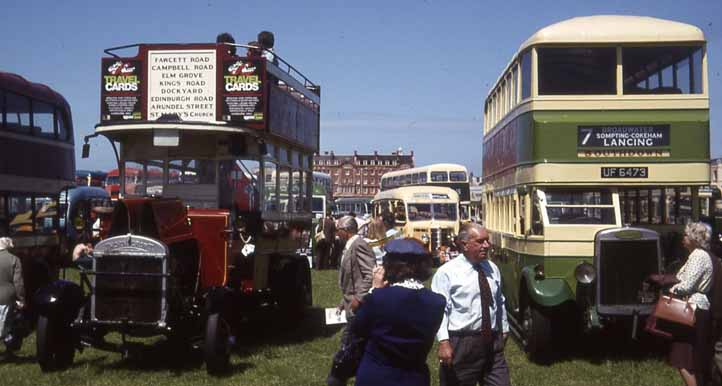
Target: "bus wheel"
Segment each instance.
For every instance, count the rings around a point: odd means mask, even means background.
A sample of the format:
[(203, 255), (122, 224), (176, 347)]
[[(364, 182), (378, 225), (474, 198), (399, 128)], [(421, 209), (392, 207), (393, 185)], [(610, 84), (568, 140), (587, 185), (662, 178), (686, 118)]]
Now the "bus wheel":
[(544, 360), (548, 354), (551, 342), (551, 318), (538, 306), (529, 301), (522, 311), (522, 327), (524, 335), (524, 349), (532, 360)]
[(73, 333), (68, 329), (63, 329), (61, 324), (47, 316), (41, 315), (38, 320), (36, 338), (36, 356), (42, 371), (46, 372), (56, 370), (62, 370), (71, 366), (74, 360), (75, 350), (72, 339)]
[(223, 319), (219, 313), (213, 313), (208, 316), (206, 326), (204, 345), (204, 358), (208, 374), (221, 374), (228, 371), (230, 364), (230, 356), (231, 346), (229, 341), (230, 337), (230, 327), (227, 322)]

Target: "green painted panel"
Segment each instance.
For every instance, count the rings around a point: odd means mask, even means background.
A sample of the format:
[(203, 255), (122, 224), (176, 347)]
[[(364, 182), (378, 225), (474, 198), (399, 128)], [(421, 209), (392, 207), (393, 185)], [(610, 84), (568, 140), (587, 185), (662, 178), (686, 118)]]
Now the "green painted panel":
[(671, 157), (644, 158), (644, 162), (709, 162), (709, 110), (651, 110), (632, 110), (628, 111), (536, 111), (532, 113), (534, 124), (533, 137), (525, 136), (517, 138), (521, 141), (533, 141), (532, 162), (569, 162), (599, 162), (618, 161), (640, 162), (640, 158), (620, 158), (586, 159), (577, 157), (577, 127), (581, 125), (598, 125), (602, 126), (625, 125), (639, 125), (666, 124), (670, 125), (670, 147), (663, 147), (671, 152)]

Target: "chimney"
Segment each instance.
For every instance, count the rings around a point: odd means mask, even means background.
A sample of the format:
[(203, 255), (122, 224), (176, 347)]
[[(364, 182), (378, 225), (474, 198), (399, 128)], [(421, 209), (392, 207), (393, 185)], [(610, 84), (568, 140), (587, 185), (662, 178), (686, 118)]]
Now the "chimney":
[(376, 150), (374, 150), (374, 156), (378, 156), (378, 151)]

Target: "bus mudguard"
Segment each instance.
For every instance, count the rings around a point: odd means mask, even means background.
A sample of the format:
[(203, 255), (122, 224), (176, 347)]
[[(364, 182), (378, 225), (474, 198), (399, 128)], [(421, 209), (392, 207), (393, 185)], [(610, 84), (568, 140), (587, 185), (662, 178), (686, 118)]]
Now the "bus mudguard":
[(534, 266), (527, 266), (522, 269), (522, 276), (526, 283), (527, 291), (529, 296), (533, 302), (541, 306), (550, 307), (560, 305), (566, 301), (575, 299), (574, 295), (566, 280), (562, 278), (548, 278), (538, 279), (535, 277)]
[(57, 280), (49, 285), (38, 290), (33, 297), (33, 304), (39, 314), (49, 316), (61, 316), (68, 321), (72, 321), (77, 315), (85, 300), (82, 288), (77, 284), (73, 282), (64, 280)]

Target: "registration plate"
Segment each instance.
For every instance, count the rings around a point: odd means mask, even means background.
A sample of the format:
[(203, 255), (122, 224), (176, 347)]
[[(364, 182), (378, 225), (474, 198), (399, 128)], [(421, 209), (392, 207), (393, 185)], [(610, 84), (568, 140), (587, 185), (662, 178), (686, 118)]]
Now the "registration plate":
[(601, 167), (601, 178), (648, 178), (648, 167)]

